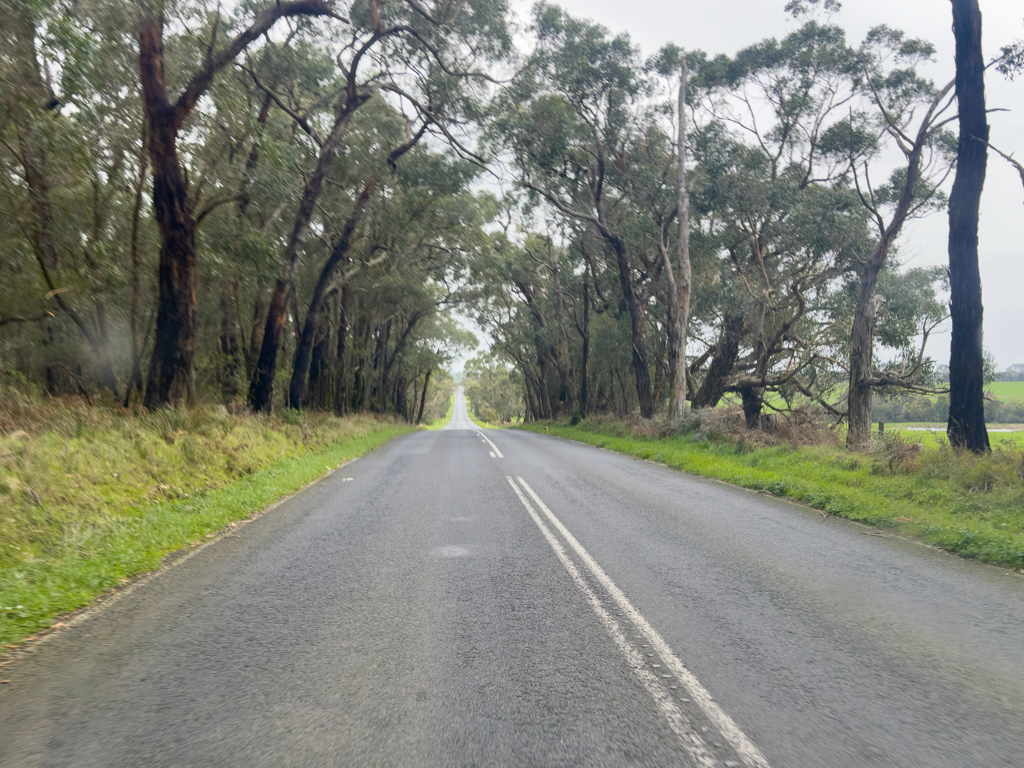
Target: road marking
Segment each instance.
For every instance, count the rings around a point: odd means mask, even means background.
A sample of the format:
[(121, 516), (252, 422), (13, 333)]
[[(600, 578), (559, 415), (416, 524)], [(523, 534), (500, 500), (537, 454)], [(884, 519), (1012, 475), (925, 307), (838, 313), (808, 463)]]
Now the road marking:
[[(155, 579), (178, 567), (228, 536), (237, 536), (239, 529), (273, 511), (312, 486), (331, 476), (336, 470), (332, 469), (290, 494), (283, 496), (273, 503), (241, 519), (231, 522), (220, 529), (209, 534), (207, 538), (176, 550), (182, 554), (167, 562), (167, 558), (175, 556), (175, 552), (169, 553), (156, 570), (130, 577), (113, 591), (96, 597), (88, 606), (55, 617), (56, 623), (27, 638), (18, 648), (10, 652), (4, 659), (6, 664), (20, 661), (56, 637), (100, 614)], [(357, 461), (357, 457), (338, 463), (337, 470)]]
[(489, 451), (490, 456), (491, 458), (495, 458), (495, 452), (493, 451)]
[(690, 671), (683, 665), (660, 635), (637, 610), (597, 563), (521, 477), (517, 476), (517, 480), (594, 576), (626, 615), (641, 632), (651, 646), (661, 657), (670, 672), (683, 684), (689, 695), (701, 708), (710, 721), (715, 725), (748, 768), (770, 768), (766, 758), (712, 698), (710, 694)]
[(478, 429), (477, 434), (491, 446), (498, 458), (503, 458), (502, 454), (495, 444), (481, 432)]
[(627, 641), (618, 623), (606, 610), (597, 596), (591, 589), (559, 541), (545, 524), (510, 476), (505, 477), (577, 586), (584, 595), (626, 659), (628, 665), (654, 700), (672, 730), (681, 739), (686, 750), (701, 768), (717, 768), (717, 764), (702, 737), (697, 733), (655, 675), (647, 669), (643, 656)]

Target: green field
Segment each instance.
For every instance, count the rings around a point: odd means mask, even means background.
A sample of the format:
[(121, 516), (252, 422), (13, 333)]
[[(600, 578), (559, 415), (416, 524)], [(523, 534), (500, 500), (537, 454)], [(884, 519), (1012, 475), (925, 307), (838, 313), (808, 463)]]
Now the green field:
[[(886, 424), (886, 434), (898, 434), (904, 439), (911, 442), (920, 442), (925, 449), (936, 449), (948, 444), (946, 437), (946, 424), (937, 424), (912, 423), (908, 424)], [(1024, 425), (989, 425), (989, 439), (992, 447), (1024, 447)], [(1012, 428), (1013, 432), (999, 432), (994, 429)]]
[(985, 389), (995, 398), (1003, 401), (1012, 402), (1019, 402), (1024, 401), (1024, 382), (994, 382)]

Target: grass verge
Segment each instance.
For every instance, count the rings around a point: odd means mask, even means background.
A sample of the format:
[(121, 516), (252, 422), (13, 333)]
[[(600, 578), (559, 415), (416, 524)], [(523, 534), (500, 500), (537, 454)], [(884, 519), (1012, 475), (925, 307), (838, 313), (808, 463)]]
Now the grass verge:
[(195, 542), (303, 487), (333, 468), (411, 430), (408, 426), (366, 417), (343, 419), (312, 415), (274, 420), (251, 416), (229, 416), (209, 411), (112, 417), (97, 423), (52, 429), (32, 435), (19, 431), (0, 439), (0, 644), (13, 644), (50, 625), (56, 615), (79, 608), (134, 575), (157, 568), (165, 555)]
[(423, 426), (423, 429), (430, 430), (439, 430), (444, 428), (452, 419), (454, 411), (454, 393), (450, 397), (447, 411), (445, 416), (434, 420), (428, 425)]
[(527, 425), (527, 429), (583, 442), (699, 475), (801, 502), (821, 511), (906, 535), (969, 558), (1024, 570), (1024, 451), (1012, 444), (996, 446), (991, 455), (979, 457), (945, 448), (920, 452), (896, 437), (877, 445), (872, 454), (853, 454), (836, 447), (777, 445), (757, 448), (727, 439), (709, 440), (706, 435), (683, 435), (657, 438), (633, 435), (622, 423), (582, 423), (576, 427), (564, 425)]

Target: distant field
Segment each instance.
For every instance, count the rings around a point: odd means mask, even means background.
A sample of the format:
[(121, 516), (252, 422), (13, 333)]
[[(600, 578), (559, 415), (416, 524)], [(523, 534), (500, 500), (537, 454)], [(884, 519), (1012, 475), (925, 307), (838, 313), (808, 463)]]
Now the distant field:
[[(902, 438), (915, 442), (920, 442), (925, 449), (937, 448), (946, 443), (945, 425), (910, 423), (900, 424), (886, 424), (886, 433), (899, 433)], [(1010, 446), (1024, 447), (1024, 425), (988, 425), (990, 442), (993, 448), (1001, 445)], [(1012, 429), (1014, 432), (998, 432), (997, 429)], [(922, 428), (934, 427), (935, 431), (922, 431)]]
[(991, 392), (992, 396), (1000, 400), (1010, 402), (1017, 402), (1024, 401), (1024, 382), (994, 382), (986, 389)]

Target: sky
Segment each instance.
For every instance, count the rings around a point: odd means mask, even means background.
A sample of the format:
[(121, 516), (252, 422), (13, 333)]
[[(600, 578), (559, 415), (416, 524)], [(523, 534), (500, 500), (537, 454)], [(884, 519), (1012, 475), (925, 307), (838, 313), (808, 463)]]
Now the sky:
[[(647, 56), (671, 41), (688, 50), (702, 49), (711, 55), (721, 53), (732, 54), (763, 38), (784, 36), (795, 24), (784, 10), (787, 0), (716, 0), (712, 2), (689, 0), (560, 0), (556, 3), (575, 16), (592, 19), (616, 33), (625, 31)], [(1015, 168), (991, 152), (982, 203), (979, 248), (985, 310), (985, 346), (995, 356), (999, 369), (1024, 361), (1024, 188)], [(856, 45), (872, 27), (883, 23), (930, 42), (937, 48), (936, 61), (921, 71), (941, 86), (950, 81), (955, 73), (951, 7), (949, 0), (846, 0), (833, 20), (845, 29), (850, 43)], [(990, 114), (991, 144), (1024, 162), (1024, 77), (1012, 83), (990, 69), (985, 89), (988, 107), (1010, 110)], [(946, 265), (948, 228), (945, 211), (907, 225), (899, 243), (901, 261), (908, 266)], [(987, 59), (995, 55), (1002, 46), (1024, 38), (1024, 3), (1019, 0), (980, 0), (983, 19), (983, 44)], [(940, 363), (949, 361), (949, 326), (932, 338), (927, 352)], [(531, 3), (519, 1), (514, 4), (521, 18), (526, 20)]]

